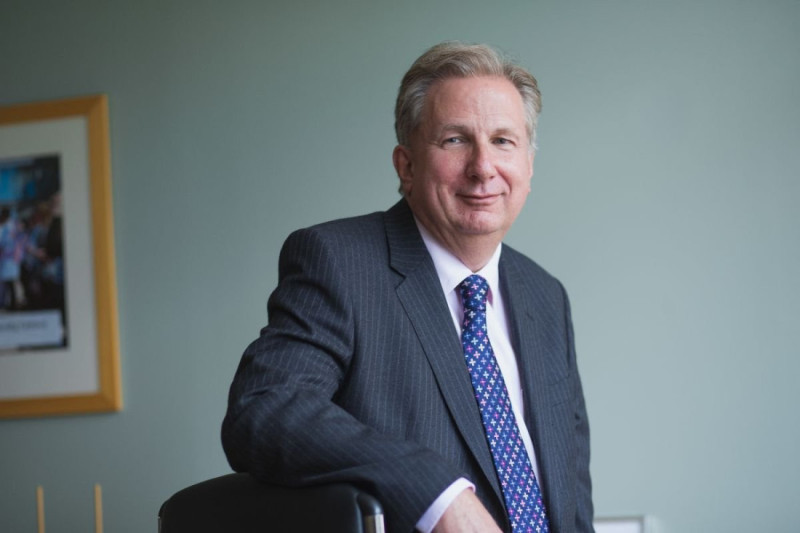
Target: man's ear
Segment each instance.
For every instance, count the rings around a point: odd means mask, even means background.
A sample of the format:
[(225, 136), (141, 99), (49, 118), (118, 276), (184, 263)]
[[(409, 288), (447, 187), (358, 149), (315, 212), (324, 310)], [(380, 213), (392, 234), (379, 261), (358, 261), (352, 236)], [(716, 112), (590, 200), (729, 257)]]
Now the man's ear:
[(394, 166), (397, 174), (400, 180), (400, 189), (404, 196), (408, 196), (411, 192), (413, 177), (413, 168), (410, 151), (407, 147), (398, 144), (393, 151), (392, 157)]
[(536, 153), (536, 151), (535, 150), (531, 150), (529, 156), (529, 174), (531, 179), (534, 173), (534, 161)]

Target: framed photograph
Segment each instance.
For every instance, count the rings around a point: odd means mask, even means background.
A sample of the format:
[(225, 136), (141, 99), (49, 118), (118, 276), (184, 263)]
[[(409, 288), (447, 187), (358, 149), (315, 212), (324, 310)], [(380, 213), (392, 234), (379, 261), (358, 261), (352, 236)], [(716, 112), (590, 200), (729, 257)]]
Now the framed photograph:
[(0, 417), (22, 417), (115, 411), (122, 408), (112, 214), (107, 99), (102, 95), (0, 107)]
[(655, 533), (655, 524), (652, 517), (641, 515), (643, 516), (611, 517), (595, 518), (594, 526), (596, 533)]

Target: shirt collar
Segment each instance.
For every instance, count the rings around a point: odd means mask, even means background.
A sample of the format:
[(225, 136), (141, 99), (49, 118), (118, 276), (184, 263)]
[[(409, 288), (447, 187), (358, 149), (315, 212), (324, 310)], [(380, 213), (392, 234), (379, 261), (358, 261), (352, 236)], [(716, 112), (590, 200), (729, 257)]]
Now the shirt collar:
[[(451, 252), (439, 243), (431, 234), (415, 217), (415, 221), (427, 249), (433, 261), (440, 283), (445, 294), (455, 291), (460, 283), (473, 272)], [(499, 263), (502, 247), (502, 242), (497, 247), (487, 264), (475, 273), (487, 280), (489, 287), (488, 301), (491, 305), (494, 300), (493, 288), (499, 287)]]

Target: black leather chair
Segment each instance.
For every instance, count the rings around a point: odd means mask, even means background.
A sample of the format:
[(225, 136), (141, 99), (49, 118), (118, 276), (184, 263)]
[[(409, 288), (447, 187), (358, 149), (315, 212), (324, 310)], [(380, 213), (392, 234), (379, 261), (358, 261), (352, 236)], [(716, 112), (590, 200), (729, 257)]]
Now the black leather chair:
[(193, 485), (179, 491), (162, 504), (158, 515), (159, 533), (384, 533), (383, 511), (379, 502), (373, 497), (350, 485), (340, 484), (301, 488), (288, 488), (262, 484), (247, 474), (229, 474)]

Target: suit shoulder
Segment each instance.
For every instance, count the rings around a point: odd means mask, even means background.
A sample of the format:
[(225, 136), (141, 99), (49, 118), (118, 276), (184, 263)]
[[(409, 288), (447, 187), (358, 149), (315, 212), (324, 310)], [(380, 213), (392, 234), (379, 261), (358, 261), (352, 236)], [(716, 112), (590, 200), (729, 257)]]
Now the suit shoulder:
[(383, 235), (384, 231), (383, 216), (385, 212), (377, 211), (372, 213), (328, 221), (317, 224), (296, 231), (293, 233), (307, 233), (316, 235), (322, 238), (331, 239), (350, 239), (358, 241), (373, 235)]
[(386, 238), (385, 234), (383, 212), (375, 212), (369, 214), (339, 219), (325, 222), (297, 230), (291, 233), (284, 244), (284, 250), (301, 248), (308, 252), (323, 249), (338, 256), (362, 256), (366, 254), (376, 255), (385, 245)]
[(560, 301), (566, 298), (566, 292), (561, 282), (536, 262), (528, 257), (509, 246), (504, 244), (501, 257), (501, 264), (506, 273), (517, 290), (532, 291), (536, 293), (548, 295), (548, 299), (555, 301)]
[(560, 283), (554, 276), (536, 262), (524, 254), (505, 244), (503, 244), (502, 254), (501, 259), (506, 261), (515, 268), (522, 270), (528, 275), (538, 279), (552, 283)]
[(384, 211), (376, 211), (371, 213), (341, 218), (327, 221), (310, 226), (303, 229), (315, 231), (323, 231), (359, 230), (357, 229), (373, 226), (382, 226), (382, 222), (384, 214)]

